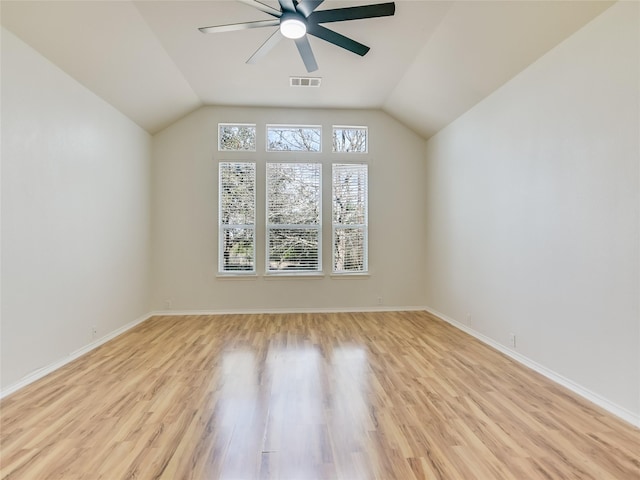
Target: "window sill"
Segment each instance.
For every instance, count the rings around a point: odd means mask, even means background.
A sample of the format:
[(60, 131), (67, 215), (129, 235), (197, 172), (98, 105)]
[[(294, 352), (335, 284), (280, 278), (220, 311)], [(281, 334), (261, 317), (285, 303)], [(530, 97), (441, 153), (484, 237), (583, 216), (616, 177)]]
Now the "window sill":
[(245, 274), (229, 273), (216, 273), (216, 279), (227, 280), (257, 280), (258, 276), (256, 273)]
[(300, 272), (298, 273), (289, 272), (285, 273), (265, 273), (264, 276), (265, 280), (270, 280), (285, 279), (289, 280), (294, 279), (321, 279), (325, 277), (325, 274), (322, 272)]
[(368, 272), (364, 272), (362, 273), (334, 273), (330, 275), (331, 279), (352, 279), (350, 280), (357, 279), (367, 279), (371, 277), (371, 274)]
[[(299, 272), (297, 273), (291, 272), (285, 273), (265, 273), (260, 275), (256, 273), (247, 274), (221, 273), (216, 274), (216, 279), (225, 280), (256, 280), (262, 276), (265, 280), (276, 280), (281, 279), (285, 280), (298, 279), (324, 279), (327, 275), (322, 272), (316, 272), (312, 273), (306, 272)], [(331, 279), (348, 280), (356, 280), (367, 279), (371, 277), (371, 273), (335, 273), (328, 275)]]

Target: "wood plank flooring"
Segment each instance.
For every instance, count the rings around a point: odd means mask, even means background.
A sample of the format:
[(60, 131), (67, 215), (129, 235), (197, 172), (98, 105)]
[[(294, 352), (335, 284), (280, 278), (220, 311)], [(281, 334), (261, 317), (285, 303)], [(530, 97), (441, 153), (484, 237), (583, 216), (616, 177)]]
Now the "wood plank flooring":
[(389, 480), (436, 479), (457, 480), (527, 479), (640, 480), (640, 431), (583, 400), (425, 312), (156, 317), (0, 402), (0, 479), (238, 479), (376, 479)]

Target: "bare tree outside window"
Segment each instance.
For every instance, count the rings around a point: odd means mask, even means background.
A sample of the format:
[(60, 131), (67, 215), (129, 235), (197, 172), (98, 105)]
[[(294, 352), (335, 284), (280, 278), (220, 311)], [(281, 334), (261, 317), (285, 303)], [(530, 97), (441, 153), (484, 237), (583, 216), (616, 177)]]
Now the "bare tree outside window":
[(296, 151), (321, 152), (322, 131), (321, 127), (311, 126), (306, 127), (300, 126), (267, 125), (267, 151)]
[(255, 163), (243, 162), (219, 163), (219, 225), (220, 245), (219, 272), (255, 272)]
[(286, 271), (321, 271), (320, 250), (321, 216), (321, 164), (313, 163), (266, 163), (267, 187), (267, 272)]
[(367, 138), (368, 129), (365, 127), (333, 126), (333, 133), (332, 141), (333, 145), (333, 152), (340, 153), (365, 153), (368, 151)]
[(364, 164), (334, 164), (332, 171), (332, 197), (333, 245), (333, 273), (362, 273), (367, 271), (367, 243), (368, 166)]
[(218, 131), (219, 147), (219, 151), (256, 151), (256, 124), (219, 124), (219, 133)]

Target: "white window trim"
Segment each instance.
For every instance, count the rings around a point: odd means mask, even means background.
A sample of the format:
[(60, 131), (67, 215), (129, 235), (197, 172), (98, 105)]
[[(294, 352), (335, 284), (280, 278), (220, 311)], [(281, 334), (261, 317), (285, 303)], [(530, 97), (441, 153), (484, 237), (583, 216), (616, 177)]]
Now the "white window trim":
[(321, 271), (315, 272), (303, 272), (272, 271), (264, 273), (264, 279), (270, 280), (291, 278), (302, 279), (321, 279), (325, 277), (325, 273)]
[(243, 273), (223, 272), (219, 272), (214, 276), (219, 279), (232, 280), (257, 280), (259, 276), (256, 272), (250, 273)]
[(372, 276), (371, 272), (346, 272), (344, 273), (331, 273), (330, 276), (333, 279), (366, 279)]

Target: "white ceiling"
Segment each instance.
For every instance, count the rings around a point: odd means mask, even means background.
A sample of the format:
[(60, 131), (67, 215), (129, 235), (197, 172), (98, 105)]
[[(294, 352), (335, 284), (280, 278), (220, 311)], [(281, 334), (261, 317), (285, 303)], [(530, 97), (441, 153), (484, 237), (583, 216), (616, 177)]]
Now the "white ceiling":
[[(273, 18), (241, 2), (221, 0), (175, 1), (142, 0), (138, 1), (1, 1), (1, 24), (152, 134), (202, 105), (219, 105), (334, 108), (381, 108), (426, 138), (437, 132), (612, 4), (594, 0), (546, 1), (456, 1), (396, 0), (396, 15), (388, 17), (329, 24), (327, 26), (372, 48), (363, 58), (311, 36), (310, 40), (319, 68), (312, 76), (322, 76), (321, 88), (289, 88), (289, 76), (308, 76), (293, 42), (284, 39), (255, 66), (244, 63), (277, 27), (204, 35), (196, 27)], [(326, 0), (318, 9), (384, 2), (384, 0)], [(262, 0), (277, 8), (277, 0)]]

